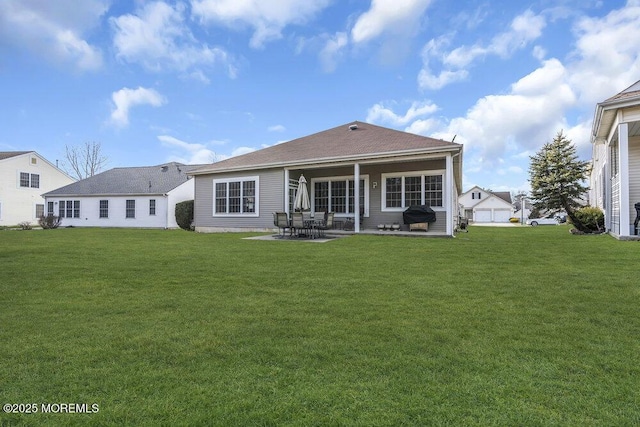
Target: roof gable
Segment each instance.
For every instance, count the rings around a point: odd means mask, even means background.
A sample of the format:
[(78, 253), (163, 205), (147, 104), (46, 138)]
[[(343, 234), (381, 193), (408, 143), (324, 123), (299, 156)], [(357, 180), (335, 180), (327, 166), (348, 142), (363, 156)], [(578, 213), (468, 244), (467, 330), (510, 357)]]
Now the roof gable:
[(511, 202), (508, 201), (500, 197), (499, 197), (494, 193), (489, 193), (489, 196), (481, 200), (481, 201), (472, 207), (477, 208), (483, 206), (481, 205), (492, 204), (496, 202), (507, 207), (507, 205), (510, 209), (512, 206)]
[(46, 193), (45, 196), (66, 196), (70, 195), (79, 196), (102, 195), (155, 194), (165, 194), (188, 180), (187, 174), (203, 165), (184, 165), (180, 163), (173, 162), (161, 165), (145, 167), (137, 167), (115, 168), (95, 175)]
[(211, 164), (200, 169), (192, 174), (203, 174), (231, 170), (254, 169), (267, 167), (291, 165), (312, 162), (316, 163), (354, 159), (369, 158), (379, 155), (397, 153), (432, 152), (458, 150), (463, 146), (451, 142), (430, 138), (357, 121), (246, 154)]

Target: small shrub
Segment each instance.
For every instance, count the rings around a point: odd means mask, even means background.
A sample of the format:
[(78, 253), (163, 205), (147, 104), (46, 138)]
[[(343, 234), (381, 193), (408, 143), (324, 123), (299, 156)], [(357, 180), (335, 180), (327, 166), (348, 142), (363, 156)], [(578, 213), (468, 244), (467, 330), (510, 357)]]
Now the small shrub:
[(46, 216), (41, 216), (39, 219), (39, 225), (44, 229), (53, 229), (58, 228), (61, 223), (62, 219), (58, 216), (52, 215), (48, 215)]
[(194, 200), (190, 200), (178, 203), (177, 202), (175, 209), (175, 213), (176, 221), (179, 227), (185, 230), (193, 231), (194, 209)]
[(513, 217), (512, 216), (509, 220), (509, 222), (513, 223), (517, 223), (520, 222), (519, 218)]
[(22, 230), (32, 230), (32, 228), (31, 223), (27, 221), (22, 221), (24, 222), (20, 222), (18, 225), (21, 229)]
[(602, 210), (595, 207), (587, 206), (579, 209), (574, 212), (576, 219), (580, 221), (584, 225), (585, 229), (584, 231), (594, 233), (599, 233), (604, 231), (604, 214)]

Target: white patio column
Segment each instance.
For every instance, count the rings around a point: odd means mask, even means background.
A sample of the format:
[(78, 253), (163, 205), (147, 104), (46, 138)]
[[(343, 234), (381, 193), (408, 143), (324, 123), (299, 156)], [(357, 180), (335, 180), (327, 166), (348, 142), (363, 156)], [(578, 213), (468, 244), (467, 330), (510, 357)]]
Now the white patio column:
[(359, 163), (355, 163), (354, 166), (354, 215), (355, 213), (354, 222), (354, 229), (355, 233), (360, 233), (360, 223), (359, 219), (360, 205), (360, 189), (359, 184), (360, 168)]
[(453, 158), (451, 153), (447, 153), (445, 160), (446, 167), (445, 170), (445, 177), (443, 185), (444, 187), (444, 199), (443, 203), (446, 208), (446, 235), (453, 235), (453, 204), (458, 202), (453, 200), (453, 187), (455, 184), (453, 174)]
[(611, 160), (610, 155), (611, 152), (609, 142), (608, 140), (605, 144), (605, 151), (606, 161), (604, 167), (603, 178), (603, 185), (605, 189), (603, 204), (604, 215), (605, 223), (605, 228), (607, 232), (611, 232), (613, 227), (612, 218), (612, 208), (611, 204), (612, 198), (612, 185), (610, 164)]
[(284, 171), (284, 212), (286, 212), (288, 216), (289, 214), (289, 208), (290, 204), (289, 195), (289, 169), (285, 168)]
[(618, 149), (619, 163), (620, 185), (620, 236), (629, 236), (631, 235), (630, 231), (631, 227), (629, 197), (629, 162), (628, 158), (629, 154), (628, 127), (628, 123), (620, 123), (618, 127), (619, 151)]

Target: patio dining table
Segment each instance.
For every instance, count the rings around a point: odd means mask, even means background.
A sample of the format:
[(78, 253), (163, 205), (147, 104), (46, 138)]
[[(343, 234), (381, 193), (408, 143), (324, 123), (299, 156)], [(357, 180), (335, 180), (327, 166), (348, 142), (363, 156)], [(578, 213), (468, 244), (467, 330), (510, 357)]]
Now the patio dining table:
[(324, 219), (310, 219), (305, 221), (305, 227), (309, 230), (311, 239), (316, 239), (314, 238), (320, 237), (320, 229), (324, 224)]

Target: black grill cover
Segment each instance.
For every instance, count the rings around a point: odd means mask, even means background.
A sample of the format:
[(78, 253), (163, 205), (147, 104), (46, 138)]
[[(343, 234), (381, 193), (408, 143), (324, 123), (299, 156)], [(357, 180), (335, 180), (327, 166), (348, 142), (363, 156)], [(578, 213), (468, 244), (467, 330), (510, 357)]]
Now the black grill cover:
[(408, 224), (421, 223), (427, 222), (428, 223), (436, 221), (436, 214), (429, 206), (425, 205), (415, 205), (411, 206), (403, 212), (403, 216), (404, 224)]

